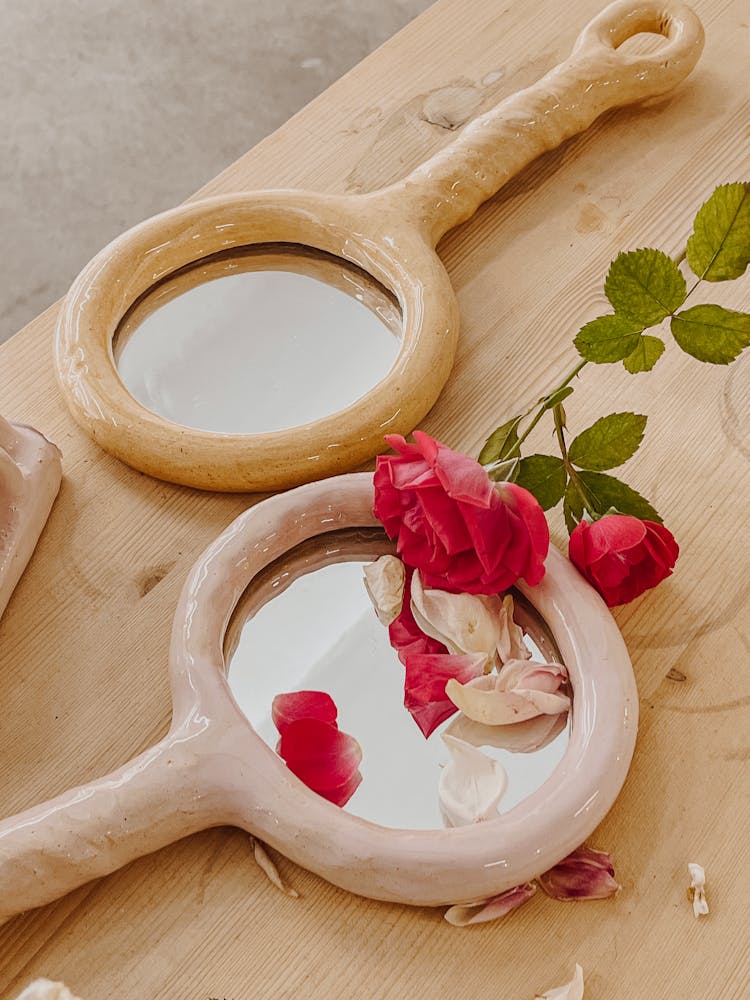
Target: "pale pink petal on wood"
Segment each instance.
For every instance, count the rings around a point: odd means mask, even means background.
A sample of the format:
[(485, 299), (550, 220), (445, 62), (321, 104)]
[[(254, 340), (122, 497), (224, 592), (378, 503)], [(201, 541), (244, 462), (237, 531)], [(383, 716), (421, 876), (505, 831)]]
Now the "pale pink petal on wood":
[(621, 887), (614, 877), (615, 873), (611, 858), (608, 853), (594, 850), (582, 845), (555, 866), (538, 877), (539, 885), (547, 895), (559, 900), (594, 899), (603, 899), (615, 895)]
[(472, 904), (455, 905), (447, 910), (445, 914), (446, 921), (454, 926), (463, 927), (495, 920), (504, 916), (516, 909), (530, 899), (536, 891), (535, 883), (527, 882), (489, 899)]

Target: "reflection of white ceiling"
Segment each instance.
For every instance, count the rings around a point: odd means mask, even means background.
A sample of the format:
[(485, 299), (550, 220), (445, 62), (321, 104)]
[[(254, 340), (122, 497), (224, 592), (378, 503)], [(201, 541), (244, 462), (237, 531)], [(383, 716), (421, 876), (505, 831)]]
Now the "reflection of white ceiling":
[[(362, 783), (347, 808), (356, 814), (388, 826), (412, 828), (442, 827), (437, 798), (439, 769), (449, 756), (437, 732), (427, 742), (403, 706), (403, 669), (389, 643), (386, 629), (378, 621), (362, 583), (362, 563), (336, 563), (297, 579), (287, 590), (268, 603), (245, 626), (229, 669), (229, 681), (236, 700), (260, 735), (273, 747), (279, 737), (269, 715), (272, 699), (279, 692), (309, 689), (328, 691), (339, 708), (339, 728), (357, 738), (363, 750)], [(484, 750), (501, 760), (509, 775), (509, 788), (501, 808), (506, 811), (540, 785), (555, 769), (567, 744), (567, 730), (545, 748), (532, 754), (512, 754), (502, 750)]]
[(258, 432), (293, 427), (339, 410), (352, 403), (386, 375), (395, 360), (400, 342), (377, 316), (355, 298), (310, 276), (281, 271), (258, 271), (224, 276), (194, 287), (158, 308), (141, 323), (125, 344), (118, 365), (121, 378), (132, 394), (153, 411), (184, 425), (220, 432)]

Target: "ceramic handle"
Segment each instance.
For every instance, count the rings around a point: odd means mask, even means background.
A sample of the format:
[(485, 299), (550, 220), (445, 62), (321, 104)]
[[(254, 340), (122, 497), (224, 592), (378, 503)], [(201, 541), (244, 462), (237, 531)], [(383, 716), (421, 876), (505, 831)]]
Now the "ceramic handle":
[[(444, 233), (473, 215), (477, 208), (535, 157), (587, 128), (603, 111), (667, 92), (690, 74), (702, 51), (704, 35), (700, 20), (688, 6), (668, 0), (621, 0), (608, 6), (580, 34), (570, 57), (535, 84), (512, 96), (468, 125), (458, 138), (389, 191), (401, 194), (400, 210), (410, 210), (412, 221), (429, 235), (434, 246)], [(661, 33), (668, 41), (651, 55), (633, 55), (618, 49), (625, 40), (640, 32)]]
[(205, 798), (196, 782), (195, 754), (190, 747), (194, 737), (170, 733), (163, 741), (108, 776), (65, 793), (56, 798), (0, 823), (0, 921), (58, 898), (90, 880), (109, 874), (133, 860), (212, 824)]

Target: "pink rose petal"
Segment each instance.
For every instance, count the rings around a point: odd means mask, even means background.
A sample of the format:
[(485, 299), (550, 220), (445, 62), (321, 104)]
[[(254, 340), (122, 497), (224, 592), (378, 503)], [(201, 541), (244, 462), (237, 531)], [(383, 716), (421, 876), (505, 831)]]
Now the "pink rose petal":
[(508, 661), (497, 674), (490, 674), (462, 683), (458, 679), (447, 682), (446, 693), (449, 698), (464, 715), (476, 722), (487, 725), (502, 726), (516, 724), (543, 714), (556, 715), (570, 709), (570, 698), (559, 690), (567, 678), (567, 671), (563, 665), (551, 663), (544, 664), (525, 659)]
[(353, 737), (339, 731), (335, 725), (312, 718), (290, 721), (285, 727), (277, 746), (277, 751), (292, 772), (311, 789), (338, 805), (343, 805), (353, 794), (361, 779), (357, 773), (362, 757), (361, 747)]
[(405, 663), (405, 655), (414, 653), (425, 654), (448, 653), (447, 647), (439, 641), (426, 635), (421, 629), (415, 620), (411, 607), (411, 582), (414, 570), (407, 568), (404, 588), (402, 609), (400, 615), (388, 626), (390, 643), (397, 652), (402, 663)]
[(337, 708), (332, 698), (327, 693), (319, 691), (299, 691), (279, 694), (273, 699), (272, 708), (272, 719), (280, 735), (291, 722), (301, 719), (309, 718), (335, 725), (337, 718)]
[(462, 927), (494, 920), (506, 915), (530, 899), (536, 891), (534, 883), (528, 882), (512, 888), (490, 899), (473, 904), (456, 905), (448, 909), (445, 914), (445, 920), (454, 926)]
[(452, 679), (463, 682), (482, 675), (486, 661), (484, 654), (457, 655), (426, 653), (407, 653), (401, 657), (406, 669), (404, 704), (426, 738), (446, 719), (456, 712), (456, 707), (447, 696), (445, 691), (447, 682)]
[(560, 900), (589, 899), (601, 899), (610, 897), (617, 893), (621, 887), (614, 877), (614, 869), (610, 855), (605, 852), (599, 852), (582, 845), (555, 866), (538, 877), (539, 885), (548, 896)]

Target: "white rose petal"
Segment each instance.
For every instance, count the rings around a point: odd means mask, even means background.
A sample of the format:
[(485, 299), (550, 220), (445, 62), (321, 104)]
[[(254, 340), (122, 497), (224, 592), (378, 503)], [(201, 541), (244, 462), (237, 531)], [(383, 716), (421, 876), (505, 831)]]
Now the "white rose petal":
[(80, 1000), (61, 982), (54, 982), (44, 979), (38, 979), (29, 984), (17, 998), (17, 1000)]
[(543, 994), (536, 997), (536, 1000), (583, 1000), (584, 994), (584, 986), (583, 971), (580, 965), (576, 964), (574, 978), (568, 983), (559, 987), (552, 988)]
[(518, 660), (529, 659), (532, 654), (524, 642), (522, 628), (514, 621), (514, 606), (513, 597), (509, 594), (503, 598), (499, 617), (500, 627), (500, 635), (497, 645), (497, 650), (501, 663), (506, 663), (511, 660)]
[(696, 863), (688, 863), (688, 869), (691, 879), (690, 887), (693, 895), (693, 910), (696, 918), (709, 913), (709, 908), (705, 894), (705, 872), (703, 867)]
[(497, 806), (507, 787), (507, 774), (500, 763), (486, 755), (480, 750), (461, 740), (444, 733), (442, 738), (451, 753), (451, 761), (443, 768), (439, 782), (439, 797), (441, 809), (446, 825), (452, 827), (472, 824), (498, 817)]
[(364, 570), (365, 586), (379, 618), (384, 625), (388, 626), (398, 617), (402, 609), (405, 583), (405, 569), (401, 560), (392, 555), (383, 555), (374, 562), (365, 566)]
[(509, 725), (528, 720), (541, 714), (554, 715), (570, 710), (570, 699), (558, 690), (567, 678), (567, 672), (561, 664), (543, 664), (527, 660), (511, 660), (498, 673), (476, 678), (463, 685), (453, 678), (446, 684), (446, 693), (450, 699), (463, 714), (473, 721), (487, 725)]
[(418, 625), (425, 634), (443, 643), (452, 654), (484, 653), (489, 659), (493, 657), (501, 635), (501, 621), (502, 603), (498, 597), (459, 593), (455, 594), (433, 589), (424, 588), (419, 573), (415, 571), (411, 583), (411, 610)]
[(267, 852), (263, 843), (251, 836), (250, 839), (253, 847), (254, 857), (258, 865), (273, 885), (285, 895), (294, 898), (298, 898), (298, 892), (285, 884), (282, 879), (275, 864)]

